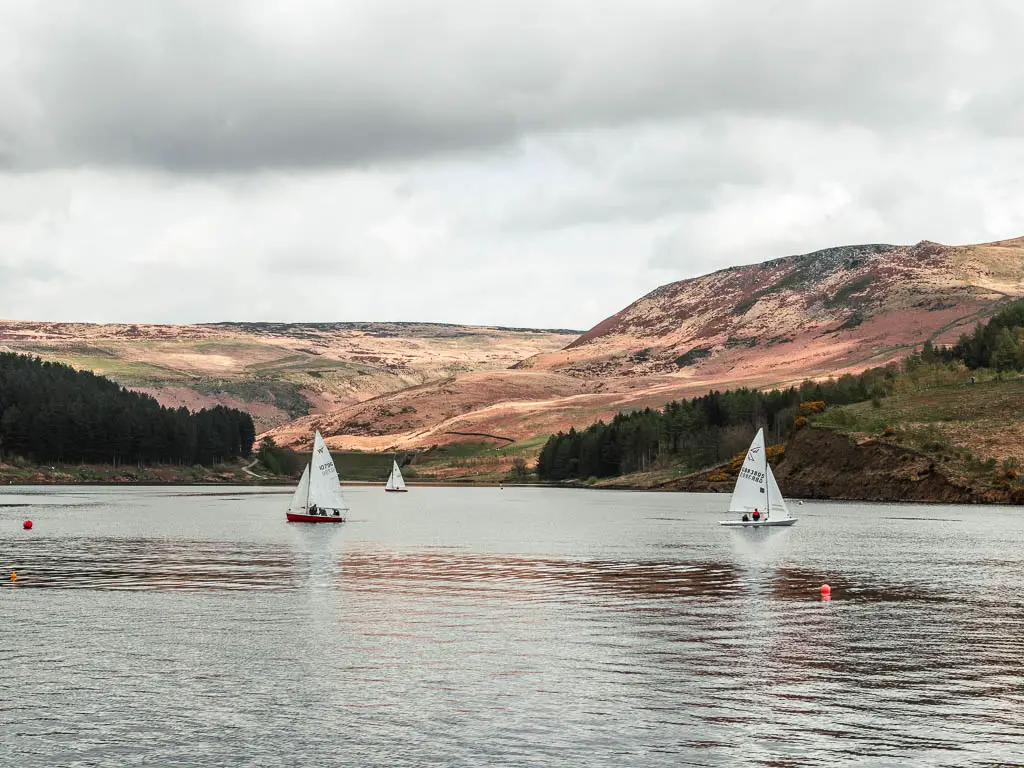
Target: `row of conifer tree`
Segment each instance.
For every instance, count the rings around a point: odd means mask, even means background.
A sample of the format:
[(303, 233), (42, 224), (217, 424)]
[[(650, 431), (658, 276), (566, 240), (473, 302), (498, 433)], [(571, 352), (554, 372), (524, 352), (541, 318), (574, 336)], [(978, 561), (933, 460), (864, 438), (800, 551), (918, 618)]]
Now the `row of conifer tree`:
[(194, 413), (185, 408), (172, 409), (160, 405), (154, 398), (124, 388), (102, 376), (33, 357), (11, 353), (0, 353), (0, 457), (16, 455), (41, 463), (194, 464), (208, 465), (250, 455), (255, 437), (255, 426), (250, 415), (242, 411), (219, 406)]
[(651, 469), (659, 458), (670, 456), (674, 462), (693, 467), (710, 466), (731, 457), (747, 447), (756, 428), (765, 427), (768, 443), (781, 442), (801, 413), (801, 404), (844, 404), (866, 400), (883, 392), (899, 369), (894, 366), (869, 370), (858, 376), (849, 375), (823, 382), (804, 382), (803, 386), (765, 392), (744, 388), (722, 392), (716, 391), (691, 399), (671, 402), (661, 409), (646, 409), (620, 413), (607, 423), (600, 421), (583, 430), (571, 430), (550, 437), (538, 457), (537, 470), (539, 478), (547, 480), (613, 476)]

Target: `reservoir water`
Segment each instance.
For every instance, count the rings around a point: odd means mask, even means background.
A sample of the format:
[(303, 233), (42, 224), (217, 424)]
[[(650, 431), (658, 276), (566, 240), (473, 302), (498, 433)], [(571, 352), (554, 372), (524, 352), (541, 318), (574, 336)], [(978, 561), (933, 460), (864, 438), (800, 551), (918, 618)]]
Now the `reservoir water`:
[[(0, 766), (321, 766), (633, 766), (1024, 765), (1024, 511), (1010, 508), (811, 503), (792, 508), (798, 525), (764, 532), (720, 528), (726, 496), (533, 489), (414, 488), (407, 494), (385, 494), (381, 488), (348, 487), (351, 521), (341, 526), (286, 524), (287, 492), (198, 488), (3, 488), (0, 498)], [(819, 586), (832, 584), (832, 601), (822, 602)]]

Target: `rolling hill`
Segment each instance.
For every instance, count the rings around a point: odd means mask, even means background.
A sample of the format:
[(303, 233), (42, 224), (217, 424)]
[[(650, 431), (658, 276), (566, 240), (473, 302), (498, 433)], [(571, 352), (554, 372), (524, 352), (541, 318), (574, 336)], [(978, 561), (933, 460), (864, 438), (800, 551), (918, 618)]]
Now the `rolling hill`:
[(955, 339), (964, 328), (990, 313), (998, 301), (1024, 294), (1024, 238), (976, 246), (952, 247), (924, 241), (913, 246), (869, 245), (840, 247), (721, 271), (660, 287), (579, 337), (563, 350), (538, 355), (520, 367), (557, 371), (584, 378), (669, 374), (708, 381), (783, 380), (862, 367), (883, 362), (928, 338), (939, 343)]
[(0, 321), (0, 350), (26, 352), (104, 374), (126, 386), (154, 395), (162, 404), (196, 409), (217, 403), (249, 411), (260, 429), (287, 446), (304, 447), (313, 428), (320, 428), (333, 448), (368, 450), (419, 449), (442, 444), (483, 440), (498, 446), (610, 417), (620, 410), (661, 405), (669, 400), (737, 386), (765, 387), (857, 370), (899, 358), (926, 339), (939, 343), (951, 341), (1008, 300), (1024, 295), (1024, 237), (979, 245), (949, 246), (927, 241), (905, 246), (878, 244), (839, 247), (732, 268), (662, 286), (585, 332), (409, 323), (109, 325)]
[(0, 350), (27, 353), (107, 376), (127, 387), (153, 395), (163, 405), (195, 409), (220, 404), (249, 411), (261, 432), (311, 413), (330, 411), (390, 392), (468, 372), (502, 370), (528, 356), (561, 348), (577, 336), (578, 332), (412, 323), (334, 323), (312, 324), (230, 323), (203, 325), (105, 325), (11, 321), (0, 321)]
[(977, 245), (949, 246), (927, 241), (908, 246), (879, 244), (839, 247), (720, 271), (660, 287), (558, 349), (546, 349), (515, 364), (513, 369), (460, 374), (410, 390), (392, 392), (273, 431), (281, 443), (301, 446), (315, 426), (320, 429), (333, 447), (377, 450), (415, 448), (489, 435), (516, 441), (609, 417), (623, 409), (662, 405), (669, 400), (737, 386), (764, 387), (863, 369), (897, 359), (927, 339), (937, 343), (950, 342), (1008, 300), (1024, 295), (1024, 238)]

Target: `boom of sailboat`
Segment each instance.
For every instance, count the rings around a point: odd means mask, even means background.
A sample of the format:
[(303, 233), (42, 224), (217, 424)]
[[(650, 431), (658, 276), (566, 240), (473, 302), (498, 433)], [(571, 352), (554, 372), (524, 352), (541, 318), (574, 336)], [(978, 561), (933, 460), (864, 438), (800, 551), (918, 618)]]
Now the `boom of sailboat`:
[(749, 448), (739, 473), (729, 507), (729, 512), (742, 514), (742, 519), (719, 521), (722, 526), (762, 527), (767, 526), (790, 526), (796, 522), (796, 518), (791, 517), (784, 498), (778, 486), (768, 461), (763, 429), (759, 429)]

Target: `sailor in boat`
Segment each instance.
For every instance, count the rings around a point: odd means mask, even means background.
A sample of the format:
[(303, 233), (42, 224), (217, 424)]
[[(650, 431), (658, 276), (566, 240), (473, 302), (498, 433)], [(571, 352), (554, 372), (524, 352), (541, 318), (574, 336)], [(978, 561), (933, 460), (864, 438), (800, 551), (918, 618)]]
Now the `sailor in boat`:
[(340, 516), (340, 510), (336, 509), (334, 509), (333, 512), (333, 516)]
[(750, 518), (746, 512), (745, 511), (742, 517), (742, 522), (749, 522)]
[(757, 508), (755, 508), (752, 514), (752, 518), (754, 522), (758, 522), (760, 518), (760, 514)]
[(313, 516), (319, 516), (319, 509), (315, 503), (309, 507), (309, 514)]

